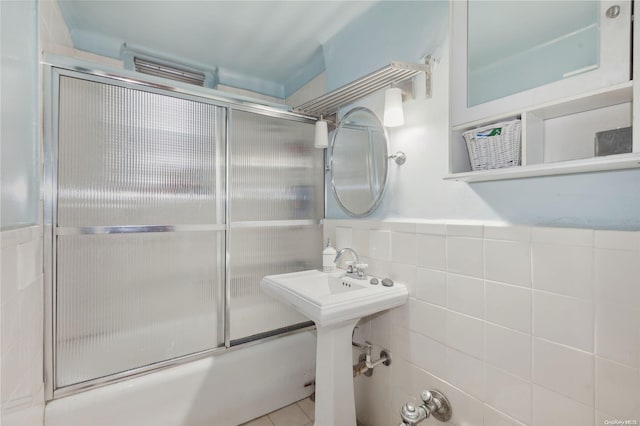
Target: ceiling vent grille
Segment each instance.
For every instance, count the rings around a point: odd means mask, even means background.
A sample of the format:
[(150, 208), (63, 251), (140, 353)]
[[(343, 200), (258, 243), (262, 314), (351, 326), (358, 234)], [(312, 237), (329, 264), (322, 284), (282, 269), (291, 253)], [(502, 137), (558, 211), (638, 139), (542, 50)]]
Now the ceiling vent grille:
[(162, 63), (153, 61), (139, 57), (134, 57), (133, 60), (135, 68), (135, 71), (146, 74), (155, 76), (204, 87), (206, 77), (205, 73), (187, 69), (180, 68)]

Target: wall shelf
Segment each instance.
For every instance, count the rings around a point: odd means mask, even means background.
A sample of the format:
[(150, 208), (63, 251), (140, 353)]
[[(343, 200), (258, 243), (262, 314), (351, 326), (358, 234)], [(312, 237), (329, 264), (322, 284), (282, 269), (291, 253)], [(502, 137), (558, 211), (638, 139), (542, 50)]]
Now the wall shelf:
[[(381, 89), (396, 84), (398, 84), (423, 72), (426, 74), (427, 82), (427, 91), (430, 92), (431, 66), (429, 61), (425, 64), (418, 64), (399, 62), (394, 62), (322, 96), (318, 97), (293, 108), (294, 112), (316, 117), (325, 116), (329, 116), (335, 113), (342, 107), (356, 101)], [(427, 92), (427, 97), (431, 95)]]
[(640, 153), (631, 153), (629, 154), (622, 154), (603, 157), (591, 158), (525, 166), (519, 166), (507, 168), (467, 172), (450, 174), (444, 177), (445, 180), (454, 180), (468, 182), (477, 182), (524, 178), (568, 174), (637, 168), (640, 168)]
[[(522, 178), (636, 168), (640, 168), (640, 147), (639, 138), (634, 133), (632, 153), (594, 157), (594, 138), (596, 132), (623, 127), (631, 126), (633, 121), (633, 80), (606, 88), (508, 113), (453, 127), (451, 131), (450, 146), (450, 173), (443, 179), (475, 182)], [(466, 144), (463, 135), (465, 131), (493, 123), (511, 120), (519, 117), (522, 121), (522, 165), (508, 168), (476, 171), (471, 170)]]

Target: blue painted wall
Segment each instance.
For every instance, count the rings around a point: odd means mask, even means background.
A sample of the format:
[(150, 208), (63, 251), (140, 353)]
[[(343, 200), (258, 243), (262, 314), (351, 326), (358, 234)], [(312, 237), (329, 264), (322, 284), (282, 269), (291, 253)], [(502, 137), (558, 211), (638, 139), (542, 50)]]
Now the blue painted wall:
[(38, 100), (37, 5), (35, 0), (0, 1), (1, 28), (1, 61), (0, 68), (2, 97), (1, 102), (0, 171), (1, 190), (0, 209), (0, 228), (5, 229), (37, 223), (38, 215), (39, 186), (38, 159)]
[(374, 6), (350, 25), (337, 34), (323, 45), (328, 90), (333, 90), (355, 79), (371, 72), (393, 61), (415, 62), (429, 53), (442, 54), (441, 47), (446, 39), (448, 30), (448, 2), (440, 0), (432, 1), (384, 1)]
[[(329, 89), (333, 89), (395, 60), (415, 61), (426, 53), (434, 53), (442, 58), (434, 70), (432, 99), (405, 102), (405, 126), (389, 130), (391, 151), (402, 150), (408, 155), (407, 163), (400, 168), (390, 161), (389, 185), (383, 201), (371, 219), (463, 220), (520, 224), (634, 230), (640, 230), (640, 170), (615, 171), (468, 184), (441, 180), (448, 172), (448, 154), (449, 68), (447, 39), (448, 4), (441, 2), (383, 2), (373, 8), (353, 25), (339, 33), (325, 45), (325, 62)], [(359, 103), (382, 115), (383, 95), (376, 94)], [(328, 218), (347, 218), (330, 194), (326, 213)]]

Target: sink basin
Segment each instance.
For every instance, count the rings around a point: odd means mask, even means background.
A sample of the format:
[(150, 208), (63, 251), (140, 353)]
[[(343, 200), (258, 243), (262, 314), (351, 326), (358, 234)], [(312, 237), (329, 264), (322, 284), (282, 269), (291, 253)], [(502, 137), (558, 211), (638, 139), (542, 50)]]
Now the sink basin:
[(316, 270), (263, 277), (261, 287), (264, 292), (292, 307), (313, 321), (317, 327), (315, 426), (356, 426), (354, 390), (352, 371), (352, 347), (351, 343), (353, 328), (362, 317), (404, 304), (408, 297), (408, 292), (404, 284), (395, 284), (391, 287), (382, 286), (380, 278), (377, 285), (370, 284), (370, 276), (365, 281), (346, 276), (344, 271), (326, 273)]
[(392, 287), (385, 287), (380, 284), (370, 285), (370, 277), (365, 280), (361, 280), (345, 276), (345, 272), (326, 273), (316, 270), (291, 273), (264, 277), (261, 283), (261, 288), (267, 293), (281, 301), (288, 304), (311, 320), (318, 326), (326, 326), (363, 317), (377, 312), (405, 304), (408, 294), (406, 287), (401, 284), (396, 284)]

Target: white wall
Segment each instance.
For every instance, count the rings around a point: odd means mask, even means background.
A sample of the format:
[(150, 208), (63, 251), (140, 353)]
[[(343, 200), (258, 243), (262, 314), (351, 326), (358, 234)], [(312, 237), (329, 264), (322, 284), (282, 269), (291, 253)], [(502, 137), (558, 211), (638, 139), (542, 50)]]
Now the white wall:
[[(448, 174), (449, 100), (449, 61), (446, 53), (433, 71), (433, 96), (429, 99), (404, 102), (405, 126), (389, 129), (390, 151), (403, 150), (407, 155), (407, 161), (402, 167), (390, 162), (388, 187), (380, 207), (370, 216), (375, 219), (404, 219), (457, 220), (531, 225), (580, 227), (601, 229), (640, 230), (640, 170), (601, 172), (470, 184), (441, 179)], [(383, 107), (383, 93), (378, 93), (356, 104), (371, 108), (382, 117)], [(346, 213), (342, 212), (331, 194), (328, 198), (327, 218), (347, 218)]]
[(39, 222), (40, 176), (39, 170), (38, 55), (38, 1), (33, 1), (1, 2), (2, 27), (2, 135), (1, 139), (2, 175), (2, 193), (0, 271), (0, 322), (2, 330), (0, 341), (0, 423), (7, 425), (42, 425), (44, 404), (43, 363), (43, 292), (41, 226), (31, 226)]
[(37, 167), (38, 161), (38, 141), (37, 46), (38, 40), (37, 1), (24, 1), (16, 2), (0, 2), (1, 25), (0, 47), (1, 59), (1, 114), (2, 120), (0, 142), (0, 178), (2, 182), (0, 204), (0, 229), (7, 229), (13, 227), (31, 225), (37, 223), (39, 176)]
[(42, 425), (44, 409), (43, 357), (43, 286), (41, 240), (42, 242), (41, 227), (33, 226), (0, 232), (1, 251), (0, 286), (0, 322), (2, 330), (0, 342), (0, 403), (1, 407), (0, 422), (5, 426)]
[(336, 241), (337, 248), (352, 247), (369, 263), (372, 274), (406, 283), (411, 291), (407, 305), (361, 321), (357, 336), (360, 340), (367, 339), (392, 351), (394, 361), (390, 367), (377, 367), (372, 378), (356, 377), (356, 395), (359, 420), (368, 426), (398, 424), (400, 406), (419, 397), (421, 391), (433, 388), (443, 391), (453, 405), (452, 425), (495, 425), (575, 426), (603, 425), (606, 420), (640, 420), (640, 310), (637, 303), (640, 297), (640, 232), (628, 232), (519, 226), (503, 227), (425, 222), (391, 222), (326, 220), (324, 236)]
[[(640, 230), (640, 169), (474, 183), (470, 184), (441, 180), (448, 173), (449, 87), (450, 83), (447, 33), (448, 23), (448, 2), (398, 2), (398, 6), (389, 2), (382, 2), (371, 9), (350, 26), (334, 36), (325, 46), (327, 85), (330, 90), (364, 75), (393, 60), (415, 62), (428, 53), (440, 60), (433, 75), (433, 95), (432, 99), (404, 102), (406, 126), (390, 130), (391, 151), (402, 150), (407, 154), (407, 163), (399, 168), (392, 162), (388, 190), (380, 207), (371, 217), (378, 219), (414, 219), (490, 221), (516, 224), (630, 230)], [(381, 113), (383, 102), (382, 94), (370, 97), (361, 103)], [(333, 199), (329, 197), (328, 218), (346, 218)]]

